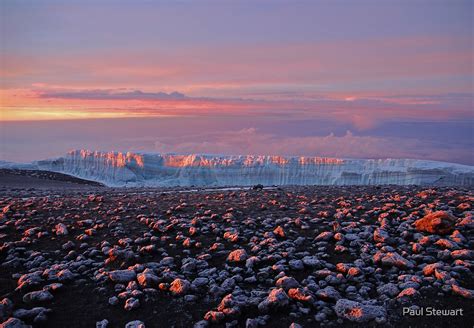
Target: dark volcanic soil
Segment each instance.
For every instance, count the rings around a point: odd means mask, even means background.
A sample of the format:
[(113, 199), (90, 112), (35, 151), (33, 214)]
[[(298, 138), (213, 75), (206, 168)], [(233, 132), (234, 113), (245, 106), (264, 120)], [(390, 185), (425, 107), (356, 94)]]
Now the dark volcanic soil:
[(33, 170), (11, 169), (2, 168), (0, 171), (0, 192), (23, 191), (27, 189), (54, 190), (59, 190), (68, 191), (72, 189), (91, 189), (91, 187), (104, 187), (103, 184), (96, 182), (82, 179), (68, 175), (54, 172)]
[[(0, 304), (0, 320), (15, 316), (36, 327), (94, 327), (97, 322), (107, 318), (110, 327), (124, 327), (129, 321), (140, 320), (148, 327), (221, 327), (289, 327), (293, 322), (305, 327), (334, 326), (359, 327), (376, 326), (399, 327), (473, 327), (473, 251), (474, 239), (471, 207), (473, 192), (465, 189), (385, 186), (381, 187), (291, 187), (257, 190), (178, 192), (143, 189), (112, 189), (89, 186), (90, 192), (86, 189), (67, 191), (57, 190), (0, 190), (0, 209), (4, 209), (0, 221), (0, 300), (7, 297), (13, 304), (13, 311)], [(446, 235), (416, 231), (412, 222), (433, 211), (444, 211), (456, 217), (451, 232)], [(402, 307), (414, 306), (441, 309), (463, 309), (464, 316), (402, 316)], [(27, 293), (40, 290), (53, 283), (63, 284), (41, 301), (41, 295)], [(44, 307), (33, 314), (17, 310)], [(134, 301), (139, 300), (135, 308), (126, 310)]]

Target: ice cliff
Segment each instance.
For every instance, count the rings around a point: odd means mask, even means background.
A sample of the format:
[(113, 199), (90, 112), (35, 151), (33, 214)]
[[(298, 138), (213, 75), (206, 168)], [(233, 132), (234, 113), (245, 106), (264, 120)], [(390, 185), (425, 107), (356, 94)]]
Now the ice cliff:
[(311, 157), (260, 156), (186, 155), (143, 153), (104, 152), (81, 150), (75, 150), (60, 158), (39, 161), (32, 163), (37, 169), (65, 173), (82, 178), (101, 182), (110, 186), (247, 186), (258, 184), (269, 185), (373, 185), (377, 184), (418, 185), (474, 185), (474, 167), (464, 165), (432, 161), (407, 159), (346, 159)]

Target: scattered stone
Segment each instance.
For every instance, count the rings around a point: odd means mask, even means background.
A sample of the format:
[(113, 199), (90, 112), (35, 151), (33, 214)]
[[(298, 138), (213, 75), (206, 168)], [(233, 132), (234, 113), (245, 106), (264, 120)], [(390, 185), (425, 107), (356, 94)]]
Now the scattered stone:
[(389, 266), (394, 266), (403, 269), (410, 269), (414, 267), (414, 264), (395, 252), (391, 252), (385, 253), (379, 251), (373, 256), (374, 263)]
[(346, 319), (355, 322), (360, 323), (367, 322), (374, 319), (385, 320), (386, 316), (386, 311), (384, 307), (380, 306), (370, 305), (366, 305), (358, 302), (345, 299), (341, 299), (336, 302), (334, 309), (338, 317)]
[(9, 318), (9, 319), (2, 323), (0, 323), (0, 328), (32, 328), (32, 326), (30, 325), (25, 324), (24, 322), (17, 318)]
[(139, 307), (140, 305), (140, 303), (138, 299), (132, 297), (128, 299), (127, 299), (125, 303), (124, 308), (125, 310), (130, 311)]
[(136, 275), (135, 271), (131, 270), (117, 270), (109, 272), (109, 277), (113, 282), (122, 283), (127, 283), (133, 280), (135, 280), (136, 276)]
[(146, 328), (144, 323), (142, 321), (138, 320), (128, 322), (125, 326), (125, 328)]
[(270, 309), (279, 308), (285, 307), (289, 303), (289, 299), (287, 295), (283, 289), (282, 288), (278, 288), (272, 290), (265, 300), (260, 303), (259, 302), (258, 308), (260, 312), (265, 313), (269, 311)]
[(227, 261), (231, 262), (235, 262), (238, 263), (246, 261), (247, 257), (247, 254), (245, 250), (243, 249), (239, 249), (232, 251), (228, 256)]
[(189, 281), (183, 279), (177, 278), (171, 284), (169, 289), (170, 291), (173, 295), (182, 295), (186, 294), (189, 289), (190, 285)]
[(442, 235), (449, 234), (453, 231), (456, 222), (456, 218), (447, 212), (443, 211), (438, 211), (429, 214), (418, 220), (413, 223), (418, 231), (425, 232)]
[(35, 291), (28, 293), (24, 295), (23, 300), (25, 303), (38, 302), (46, 302), (50, 301), (55, 297), (48, 291), (40, 290), (42, 291)]

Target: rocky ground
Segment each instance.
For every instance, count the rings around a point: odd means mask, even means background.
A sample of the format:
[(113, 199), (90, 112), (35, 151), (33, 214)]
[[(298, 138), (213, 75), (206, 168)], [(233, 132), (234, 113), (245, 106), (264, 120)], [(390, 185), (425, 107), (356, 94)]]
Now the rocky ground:
[(90, 189), (93, 187), (99, 188), (104, 186), (103, 184), (96, 182), (78, 178), (68, 175), (54, 172), (33, 170), (12, 169), (0, 168), (0, 192), (7, 193), (13, 193), (17, 191), (24, 192), (30, 188), (30, 191), (39, 190), (58, 190), (69, 191), (72, 189)]
[[(399, 326), (424, 327), (471, 327), (474, 321), (473, 306), (474, 225), (471, 208), (474, 193), (468, 189), (383, 186), (379, 187), (291, 187), (252, 190), (162, 191), (146, 189), (108, 189), (89, 186), (90, 190), (50, 191), (43, 189), (0, 189), (0, 308), (0, 327), (141, 327), (338, 327)], [(463, 309), (463, 315), (439, 316), (403, 316), (403, 307), (414, 311), (429, 307), (442, 310)]]

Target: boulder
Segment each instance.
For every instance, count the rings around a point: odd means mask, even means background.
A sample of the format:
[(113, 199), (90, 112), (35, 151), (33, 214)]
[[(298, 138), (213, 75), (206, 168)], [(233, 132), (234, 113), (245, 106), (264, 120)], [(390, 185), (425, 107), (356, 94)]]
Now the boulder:
[(437, 234), (442, 235), (449, 234), (455, 229), (456, 218), (447, 212), (443, 211), (437, 211), (424, 216), (423, 218), (416, 221), (414, 223), (416, 230), (423, 232), (427, 232), (433, 234)]

